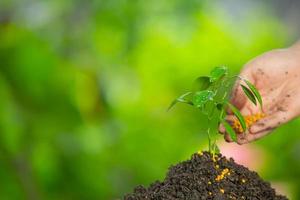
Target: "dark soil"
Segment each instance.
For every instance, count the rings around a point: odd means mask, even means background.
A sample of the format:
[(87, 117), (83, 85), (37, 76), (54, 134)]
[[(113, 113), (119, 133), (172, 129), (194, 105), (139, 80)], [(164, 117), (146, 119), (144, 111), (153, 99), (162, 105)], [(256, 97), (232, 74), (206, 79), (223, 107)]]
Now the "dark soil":
[(137, 186), (132, 194), (129, 194), (124, 197), (125, 200), (141, 200), (145, 199), (158, 200), (222, 200), (238, 199), (239, 200), (286, 200), (287, 198), (280, 195), (276, 195), (275, 190), (271, 187), (269, 183), (262, 180), (256, 172), (251, 171), (246, 167), (236, 164), (232, 158), (228, 160), (220, 154), (215, 157), (215, 161), (213, 161), (212, 157), (207, 151), (202, 154), (194, 154), (191, 159), (170, 167), (166, 177), (163, 182), (157, 181), (152, 184), (147, 188), (141, 186)]

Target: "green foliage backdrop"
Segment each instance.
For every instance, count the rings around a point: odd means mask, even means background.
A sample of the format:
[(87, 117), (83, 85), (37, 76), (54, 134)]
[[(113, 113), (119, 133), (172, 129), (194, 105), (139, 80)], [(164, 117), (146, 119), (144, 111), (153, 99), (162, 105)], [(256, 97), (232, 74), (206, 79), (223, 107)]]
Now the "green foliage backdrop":
[[(225, 65), (236, 74), (248, 60), (261, 53), (268, 50), (287, 46), (293, 39), (284, 24), (274, 13), (271, 6), (257, 1), (243, 5), (247, 1), (215, 1), (181, 0), (168, 1), (156, 0), (151, 1), (131, 0), (87, 1), (54, 0), (50, 1), (4, 1), (0, 2), (0, 195), (0, 199), (115, 199), (131, 191), (136, 184), (149, 184), (154, 180), (163, 178), (168, 166), (188, 158), (193, 152), (206, 147), (203, 118), (196, 112), (182, 105), (167, 114), (166, 110), (171, 100), (188, 88), (196, 77), (208, 73), (214, 66)], [(261, 146), (267, 154), (267, 164), (261, 172), (262, 176), (269, 180), (282, 181), (290, 188), (295, 199), (299, 198), (300, 157), (298, 152), (300, 148), (299, 134), (300, 122), (296, 120), (280, 129), (267, 138), (254, 144)]]

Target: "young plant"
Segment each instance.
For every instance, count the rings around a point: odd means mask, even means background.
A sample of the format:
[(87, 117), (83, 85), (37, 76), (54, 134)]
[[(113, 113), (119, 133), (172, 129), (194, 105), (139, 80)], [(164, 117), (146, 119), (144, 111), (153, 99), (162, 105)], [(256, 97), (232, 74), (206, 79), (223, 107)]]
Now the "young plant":
[[(248, 120), (249, 116), (245, 119), (238, 109), (228, 101), (229, 93), (237, 79), (240, 80), (239, 83), (248, 99), (255, 105), (259, 104), (262, 109), (262, 99), (260, 94), (254, 85), (247, 80), (239, 76), (229, 76), (227, 67), (221, 66), (223, 67), (216, 67), (211, 71), (209, 76), (204, 76), (198, 77), (195, 81), (194, 88), (193, 90), (181, 95), (172, 102), (168, 109), (169, 110), (179, 102), (190, 105), (200, 110), (206, 117), (208, 121), (208, 126), (206, 132), (208, 139), (208, 143), (209, 151), (213, 156), (220, 151), (216, 144), (219, 124), (223, 124), (226, 131), (230, 136), (233, 141), (237, 142), (237, 133), (245, 133), (247, 126), (250, 124), (245, 121)], [(229, 108), (236, 117), (234, 127), (225, 120), (226, 112)]]

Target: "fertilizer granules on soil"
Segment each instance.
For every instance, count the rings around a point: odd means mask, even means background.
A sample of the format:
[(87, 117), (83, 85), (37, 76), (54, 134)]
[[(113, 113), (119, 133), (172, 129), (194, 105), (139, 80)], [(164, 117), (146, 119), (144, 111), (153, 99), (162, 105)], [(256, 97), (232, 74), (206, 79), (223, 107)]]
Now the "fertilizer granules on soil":
[(269, 183), (261, 179), (258, 174), (241, 165), (235, 163), (231, 157), (229, 160), (219, 154), (214, 158), (207, 152), (193, 154), (191, 159), (170, 167), (166, 177), (162, 182), (158, 181), (152, 183), (149, 187), (137, 186), (134, 190), (132, 194), (128, 194), (123, 198), (126, 200), (141, 200), (145, 199), (154, 200), (228, 200), (232, 199), (239, 200), (286, 200), (286, 197), (276, 194), (275, 190), (271, 187)]

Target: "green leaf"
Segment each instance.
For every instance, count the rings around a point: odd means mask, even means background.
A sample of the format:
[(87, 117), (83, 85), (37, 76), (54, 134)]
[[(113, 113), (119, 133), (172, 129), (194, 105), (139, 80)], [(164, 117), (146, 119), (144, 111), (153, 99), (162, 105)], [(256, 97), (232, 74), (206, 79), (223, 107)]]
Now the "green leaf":
[(248, 80), (244, 80), (246, 84), (247, 84), (249, 88), (255, 96), (259, 103), (262, 108), (262, 103), (263, 105), (262, 101), (262, 98), (259, 92), (255, 86), (250, 82)]
[(237, 137), (235, 132), (228, 122), (224, 120), (223, 119), (222, 123), (226, 131), (230, 136), (230, 137), (233, 141), (237, 142)]
[(206, 90), (210, 85), (211, 84), (210, 81), (210, 77), (206, 76), (201, 76), (199, 77), (194, 81), (193, 90), (196, 91)]
[(216, 105), (217, 109), (221, 111), (223, 107), (223, 104), (221, 103), (219, 103)]
[(246, 131), (247, 128), (246, 125), (244, 118), (238, 109), (234, 106), (228, 102), (227, 103), (227, 104), (234, 114), (238, 119), (243, 129), (243, 131)]
[(188, 92), (184, 94), (174, 100), (173, 101), (170, 105), (167, 110), (168, 111), (173, 107), (179, 102), (181, 103), (185, 103), (191, 105), (193, 105), (192, 101), (184, 99), (186, 98), (186, 97), (192, 94), (192, 92)]
[(226, 111), (223, 105), (222, 106), (222, 107), (220, 111), (219, 120), (219, 122), (222, 122), (224, 119), (226, 115)]
[(195, 106), (199, 108), (200, 107), (201, 107), (210, 100), (212, 100), (213, 96), (215, 95), (213, 91), (207, 90), (202, 90), (204, 91), (199, 91), (194, 94), (192, 101)]
[(218, 80), (224, 76), (228, 73), (228, 71), (227, 67), (223, 66), (219, 67), (217, 67), (212, 70), (210, 74), (210, 82), (214, 82)]
[(244, 92), (250, 101), (251, 100), (256, 106), (257, 104), (257, 102), (255, 97), (251, 90), (249, 90), (246, 86), (242, 85), (241, 86)]

